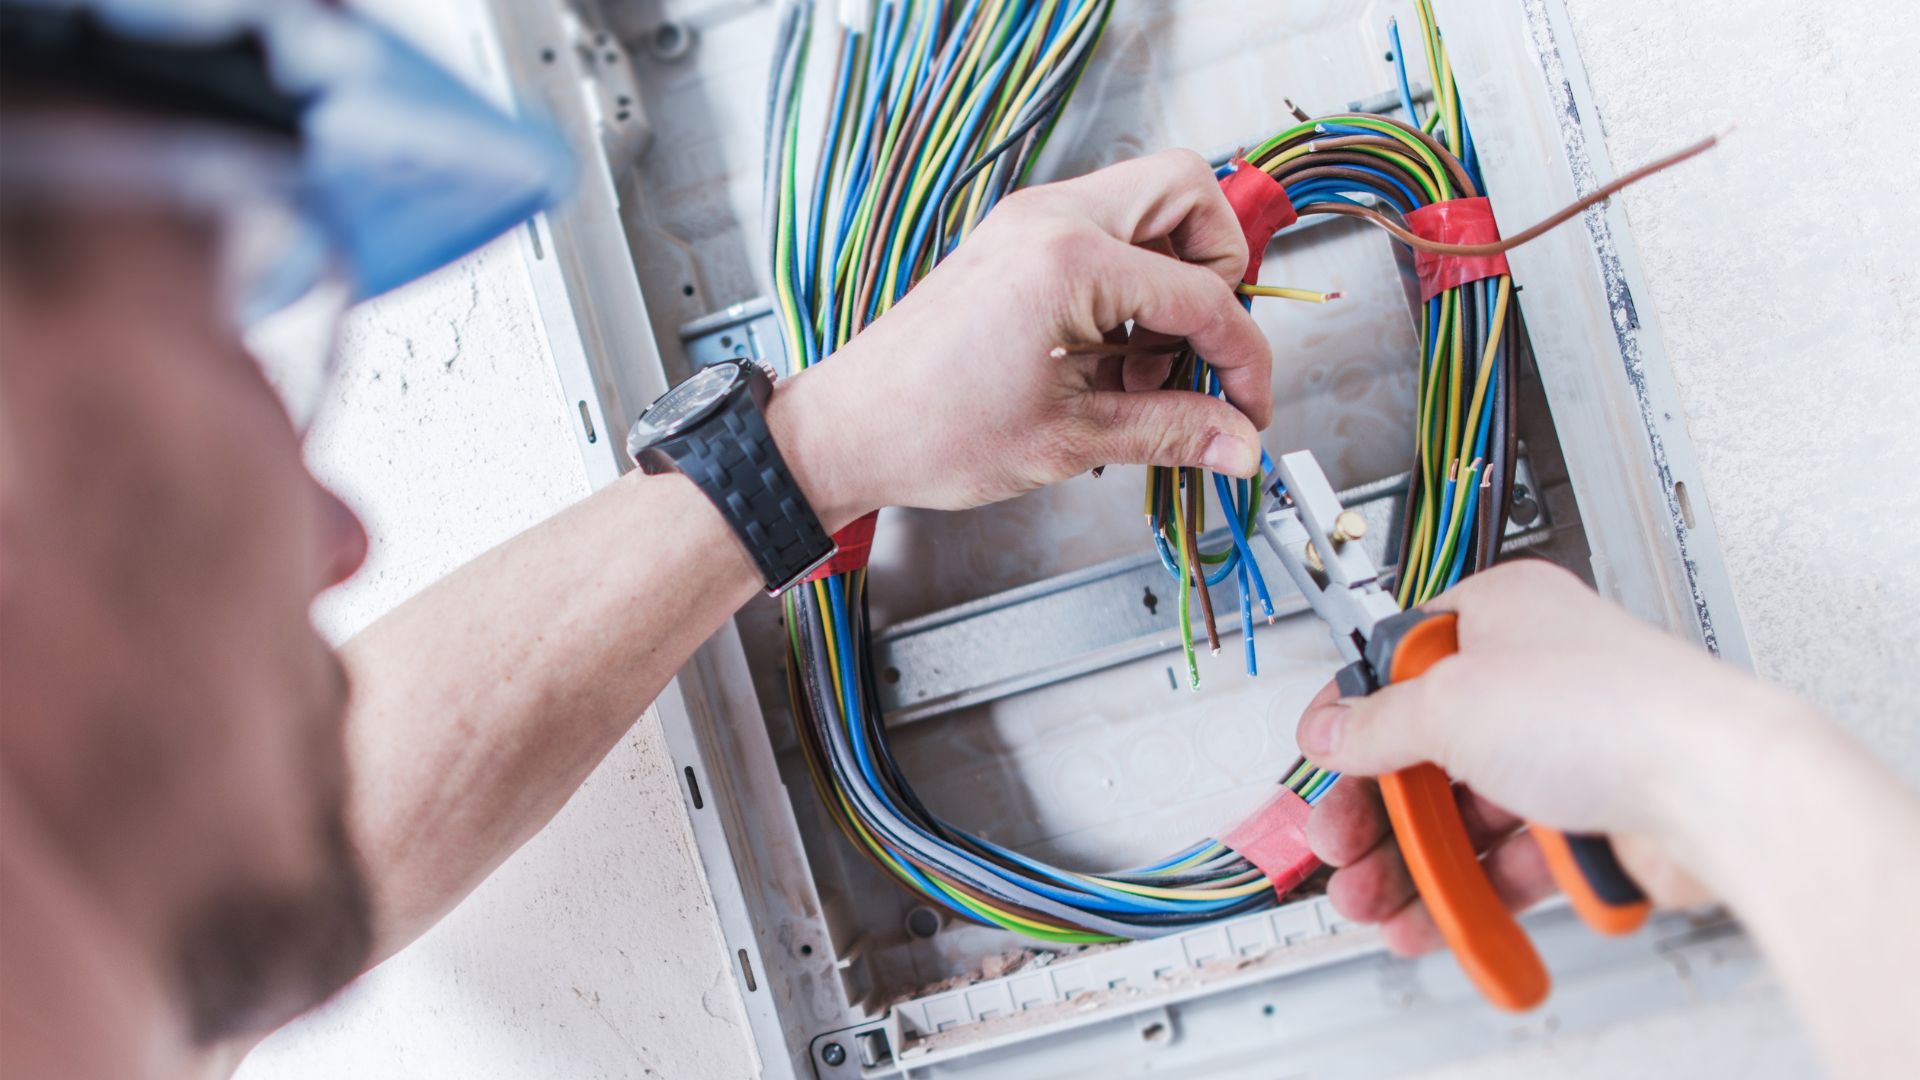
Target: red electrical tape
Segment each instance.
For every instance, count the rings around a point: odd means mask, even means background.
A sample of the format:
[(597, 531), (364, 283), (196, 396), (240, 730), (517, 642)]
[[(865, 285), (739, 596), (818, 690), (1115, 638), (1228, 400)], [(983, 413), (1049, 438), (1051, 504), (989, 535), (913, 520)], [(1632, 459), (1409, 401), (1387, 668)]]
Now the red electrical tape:
[(1283, 788), (1251, 816), (1224, 836), (1221, 842), (1255, 865), (1271, 882), (1276, 893), (1282, 897), (1317, 869), (1321, 863), (1310, 851), (1305, 830), (1310, 811), (1309, 803), (1290, 790)]
[(1298, 214), (1287, 196), (1283, 185), (1242, 158), (1234, 158), (1232, 171), (1220, 180), (1221, 187), (1241, 226), (1248, 248), (1248, 262), (1243, 282), (1257, 283), (1266, 246), (1274, 234), (1298, 220)]
[[(1439, 202), (1412, 211), (1404, 218), (1408, 230), (1424, 239), (1456, 244), (1481, 244), (1499, 241), (1500, 235), (1489, 201), (1485, 196)], [(1510, 272), (1505, 253), (1483, 256), (1442, 255), (1416, 251), (1414, 257), (1424, 302), (1451, 288), (1475, 281), (1506, 275)]]
[(815, 581), (865, 568), (869, 558), (878, 512), (874, 511), (853, 521), (834, 534), (834, 540), (838, 549), (832, 557), (804, 580)]

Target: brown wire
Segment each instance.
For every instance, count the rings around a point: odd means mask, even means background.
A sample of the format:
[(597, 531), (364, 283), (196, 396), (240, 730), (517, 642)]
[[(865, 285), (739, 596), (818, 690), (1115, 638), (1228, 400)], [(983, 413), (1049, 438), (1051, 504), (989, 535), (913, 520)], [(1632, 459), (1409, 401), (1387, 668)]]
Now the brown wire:
[(1207, 586), (1205, 564), (1201, 563), (1196, 536), (1199, 531), (1199, 470), (1186, 470), (1191, 474), (1186, 485), (1184, 544), (1192, 576), (1192, 586), (1198, 590), (1207, 640), (1212, 653), (1219, 654), (1221, 647), (1210, 591)]
[(1361, 207), (1335, 203), (1317, 205), (1304, 210), (1302, 214), (1325, 214), (1361, 218), (1385, 230), (1402, 242), (1420, 251), (1438, 255), (1461, 257), (1475, 257), (1501, 254), (1533, 240), (1575, 217), (1626, 187), (1704, 152), (1717, 144), (1720, 136), (1714, 135), (1627, 173), (1514, 236), (1491, 242), (1478, 244), (1456, 244), (1430, 240), (1416, 235), (1377, 211)]

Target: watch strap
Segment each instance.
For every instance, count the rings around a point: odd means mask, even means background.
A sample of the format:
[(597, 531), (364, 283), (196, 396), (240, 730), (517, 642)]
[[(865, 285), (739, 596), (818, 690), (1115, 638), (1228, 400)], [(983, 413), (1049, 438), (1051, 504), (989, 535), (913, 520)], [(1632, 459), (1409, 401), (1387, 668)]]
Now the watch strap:
[(675, 469), (688, 477), (711, 499), (736, 532), (760, 573), (770, 593), (776, 593), (803, 577), (835, 553), (835, 545), (795, 481), (765, 421), (758, 402), (746, 394), (738, 394), (706, 422), (646, 452), (665, 456)]

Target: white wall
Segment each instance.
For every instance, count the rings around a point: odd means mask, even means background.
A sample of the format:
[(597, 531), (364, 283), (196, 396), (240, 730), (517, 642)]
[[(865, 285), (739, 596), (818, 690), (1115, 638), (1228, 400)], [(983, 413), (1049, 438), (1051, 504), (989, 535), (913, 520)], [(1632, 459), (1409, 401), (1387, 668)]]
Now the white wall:
[[(1625, 196), (1634, 236), (1676, 373), (1758, 667), (1815, 699), (1920, 783), (1920, 543), (1920, 423), (1920, 312), (1912, 254), (1920, 249), (1915, 130), (1900, 76), (1920, 53), (1920, 7), (1903, 4), (1813, 5), (1780, 0), (1566, 0), (1616, 165), (1635, 162), (1736, 117), (1741, 129), (1721, 150), (1654, 187)], [(643, 720), (556, 820), (436, 930), (315, 1015), (269, 1041), (242, 1070), (245, 1077), (744, 1077), (754, 1066), (657, 730)], [(375, 543), (367, 571), (324, 601), (319, 615), (330, 632), (349, 633), (453, 566), (585, 493), (585, 486), (513, 247), (501, 246), (369, 306), (354, 319), (340, 399), (313, 443), (316, 465), (366, 517)], [(1806, 1075), (1812, 1063), (1777, 997), (1761, 992), (1580, 1039), (1561, 1038), (1434, 1074), (1447, 1076)], [(456, 64), (441, 6), (468, 1), (382, 5)]]
[[(436, 928), (321, 1010), (269, 1039), (242, 1067), (245, 1080), (400, 1076), (424, 1078), (607, 1077), (735, 1078), (751, 1074), (754, 1061), (659, 729), (648, 719), (637, 724), (554, 821)], [(448, 269), (361, 307), (347, 327), (340, 390), (309, 441), (312, 464), (364, 518), (373, 543), (369, 563), (351, 582), (324, 597), (315, 615), (329, 637), (344, 638), (465, 561), (584, 496), (588, 490), (519, 253), (509, 238)], [(465, 70), (472, 59), (449, 14), (466, 0), (383, 0), (383, 14), (449, 64)]]

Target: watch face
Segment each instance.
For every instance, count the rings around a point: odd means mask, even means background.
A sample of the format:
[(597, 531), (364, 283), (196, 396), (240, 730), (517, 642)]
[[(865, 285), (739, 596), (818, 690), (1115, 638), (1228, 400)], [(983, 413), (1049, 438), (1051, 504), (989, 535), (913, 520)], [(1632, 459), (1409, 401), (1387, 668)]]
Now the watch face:
[(707, 367), (668, 391), (642, 414), (629, 439), (630, 447), (634, 452), (677, 434), (687, 426), (702, 419), (711, 408), (723, 400), (740, 375), (740, 367), (730, 362)]

